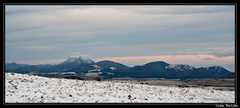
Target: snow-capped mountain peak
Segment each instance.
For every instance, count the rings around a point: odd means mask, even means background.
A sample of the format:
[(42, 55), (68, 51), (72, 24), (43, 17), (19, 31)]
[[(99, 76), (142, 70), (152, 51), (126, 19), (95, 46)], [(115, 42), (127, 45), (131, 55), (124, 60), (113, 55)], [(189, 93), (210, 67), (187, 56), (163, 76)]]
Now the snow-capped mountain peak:
[(189, 65), (177, 64), (172, 64), (165, 67), (165, 68), (169, 69), (173, 69), (181, 71), (187, 70), (191, 70), (195, 68)]
[(66, 63), (72, 63), (85, 64), (93, 64), (94, 62), (94, 61), (86, 57), (84, 57), (78, 56), (80, 57), (70, 57), (65, 61), (63, 62)]

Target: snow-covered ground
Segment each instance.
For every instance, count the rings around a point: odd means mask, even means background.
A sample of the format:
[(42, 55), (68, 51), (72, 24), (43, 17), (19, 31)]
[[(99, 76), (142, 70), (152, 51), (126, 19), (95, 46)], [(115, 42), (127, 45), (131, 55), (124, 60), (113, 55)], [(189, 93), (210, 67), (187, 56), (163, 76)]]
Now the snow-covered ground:
[(110, 102), (119, 103), (128, 103), (130, 102), (143, 103), (179, 103), (233, 103), (235, 98), (234, 91), (221, 91), (212, 89), (190, 88), (169, 87), (165, 86), (154, 86), (141, 84), (125, 83), (118, 82), (112, 81), (90, 81), (74, 80), (66, 79), (48, 78), (36, 76), (20, 74), (16, 74), (6, 73), (5, 76), (6, 80), (5, 81), (5, 99), (6, 103), (22, 103), (20, 102), (29, 103), (50, 103), (54, 102), (61, 103), (59, 102), (70, 103), (112, 103)]

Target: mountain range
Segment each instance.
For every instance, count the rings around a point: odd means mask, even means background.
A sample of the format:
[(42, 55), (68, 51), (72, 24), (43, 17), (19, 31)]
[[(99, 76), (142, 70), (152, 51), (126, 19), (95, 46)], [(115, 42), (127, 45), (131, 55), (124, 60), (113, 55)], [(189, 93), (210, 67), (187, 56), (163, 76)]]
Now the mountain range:
[(234, 75), (234, 73), (229, 71), (224, 68), (220, 66), (201, 67), (197, 68), (189, 65), (181, 64), (169, 64), (163, 61), (156, 61), (137, 66), (130, 67), (123, 64), (112, 61), (107, 60), (96, 62), (88, 58), (78, 57), (71, 57), (69, 58), (63, 62), (58, 64), (46, 64), (34, 65), (24, 64), (10, 63), (6, 63), (5, 67), (5, 71), (7, 72), (26, 73), (37, 73), (46, 74), (53, 73), (60, 74), (69, 72), (74, 73), (78, 75), (84, 75), (88, 74), (89, 75), (94, 74), (100, 76), (104, 78), (120, 78), (124, 77), (137, 78), (154, 78), (177, 79), (183, 79), (206, 78), (232, 78)]

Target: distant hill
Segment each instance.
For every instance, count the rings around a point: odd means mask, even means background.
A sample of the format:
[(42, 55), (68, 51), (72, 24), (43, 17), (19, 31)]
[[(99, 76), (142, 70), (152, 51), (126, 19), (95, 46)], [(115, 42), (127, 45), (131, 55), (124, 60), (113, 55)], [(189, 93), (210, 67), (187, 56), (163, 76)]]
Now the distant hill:
[(73, 57), (69, 58), (63, 62), (55, 65), (46, 64), (36, 65), (19, 64), (13, 63), (7, 63), (6, 66), (6, 72), (29, 73), (33, 72), (42, 74), (45, 73), (53, 73), (60, 74), (66, 72), (74, 72), (77, 74), (82, 74), (80, 75), (86, 74), (90, 75), (92, 74), (97, 75), (93, 73), (95, 72), (98, 75), (104, 78), (130, 77), (135, 78), (156, 78), (179, 79), (183, 79), (206, 78), (231, 78), (235, 77), (233, 73), (220, 66), (203, 67), (197, 68), (194, 67), (189, 65), (181, 64), (176, 65), (172, 64), (169, 64), (163, 61), (156, 61), (152, 62), (139, 66), (129, 67), (120, 63), (119, 63), (112, 61), (107, 60), (96, 62), (88, 58), (78, 57)]

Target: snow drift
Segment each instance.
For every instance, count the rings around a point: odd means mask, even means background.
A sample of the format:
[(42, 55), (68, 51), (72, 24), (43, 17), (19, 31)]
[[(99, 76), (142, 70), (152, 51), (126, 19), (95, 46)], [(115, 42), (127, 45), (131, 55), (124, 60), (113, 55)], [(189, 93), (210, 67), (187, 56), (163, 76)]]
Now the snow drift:
[(69, 103), (132, 103), (130, 102), (137, 103), (234, 103), (235, 96), (234, 95), (234, 91), (225, 91), (215, 90), (210, 88), (206, 89), (200, 88), (185, 88), (162, 86), (155, 86), (140, 84), (127, 83), (112, 81), (89, 81), (77, 80), (65, 79), (49, 78), (30, 75), (25, 74), (5, 73), (5, 99), (6, 103), (62, 103), (60, 102)]

